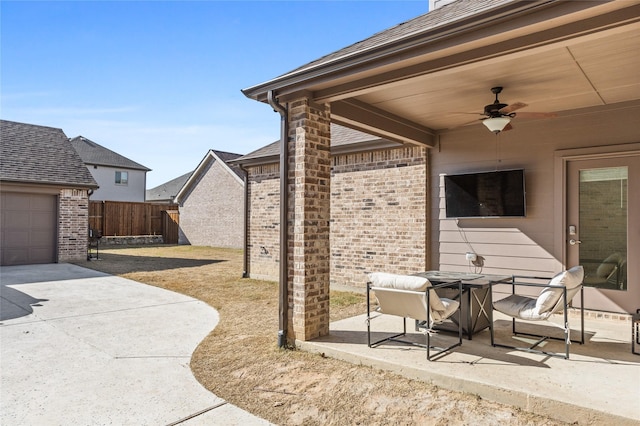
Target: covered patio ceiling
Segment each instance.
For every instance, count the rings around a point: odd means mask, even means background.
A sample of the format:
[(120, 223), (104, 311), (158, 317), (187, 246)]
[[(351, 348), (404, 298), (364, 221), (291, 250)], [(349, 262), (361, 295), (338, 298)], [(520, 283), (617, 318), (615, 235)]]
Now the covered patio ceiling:
[(486, 1), (488, 8), (465, 15), (446, 6), (311, 63), (266, 83), (245, 90), (245, 95), (265, 102), (268, 91), (273, 91), (281, 101), (305, 95), (316, 102), (331, 104), (332, 121), (337, 123), (396, 141), (434, 146), (436, 134), (479, 122), (484, 106), (493, 102), (492, 86), (504, 86), (500, 101), (507, 104), (523, 103), (528, 105), (517, 110), (513, 125), (528, 118), (523, 113), (533, 112), (556, 113), (560, 116), (577, 114), (595, 108), (625, 108), (640, 103), (640, 1), (577, 1), (567, 2), (553, 0), (528, 2), (508, 1)]

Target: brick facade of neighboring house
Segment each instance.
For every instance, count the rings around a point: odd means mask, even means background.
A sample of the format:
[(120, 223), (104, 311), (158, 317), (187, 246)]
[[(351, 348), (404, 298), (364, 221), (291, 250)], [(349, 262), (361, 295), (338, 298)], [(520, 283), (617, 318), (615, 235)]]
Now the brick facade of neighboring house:
[(7, 265), (64, 262), (86, 260), (88, 239), (88, 204), (89, 192), (97, 188), (97, 184), (61, 129), (1, 120), (0, 184), (2, 226), (0, 233), (2, 240), (0, 247), (0, 264)]
[[(377, 149), (369, 143), (381, 139), (334, 125), (331, 162), (330, 279), (332, 284), (362, 287), (366, 284), (365, 272), (382, 269), (399, 273), (408, 273), (426, 269), (427, 252), (427, 184), (426, 149), (420, 146)], [(279, 220), (280, 190), (279, 165), (273, 156), (280, 144), (276, 143), (266, 148), (265, 153), (247, 154), (244, 161), (255, 161), (262, 154), (267, 164), (245, 165), (248, 172), (249, 220), (247, 248), (249, 277), (260, 279), (279, 280)], [(347, 153), (339, 152), (350, 141)]]
[(180, 190), (175, 198), (179, 205), (180, 218), (179, 235), (179, 244), (185, 244), (232, 248), (242, 248), (244, 239), (244, 183), (241, 170), (235, 166), (229, 166), (226, 162), (239, 157), (241, 155), (218, 151), (210, 150)]

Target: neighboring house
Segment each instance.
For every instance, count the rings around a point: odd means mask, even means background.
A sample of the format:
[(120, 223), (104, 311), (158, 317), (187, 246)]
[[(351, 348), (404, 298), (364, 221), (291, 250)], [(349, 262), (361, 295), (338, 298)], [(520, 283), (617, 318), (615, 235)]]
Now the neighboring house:
[(0, 210), (1, 224), (0, 265), (12, 265), (79, 261), (87, 258), (88, 227), (88, 192), (97, 188), (97, 184), (61, 129), (9, 121), (0, 120)]
[[(381, 264), (394, 265), (395, 271), (407, 273), (425, 269), (426, 213), (427, 174), (425, 148), (417, 146), (405, 146), (338, 125), (331, 125), (331, 215), (330, 238), (331, 251), (330, 276), (332, 284), (354, 284), (361, 280), (363, 271), (377, 269)], [(233, 161), (247, 170), (248, 181), (246, 265), (249, 278), (279, 280), (279, 214), (280, 194), (279, 157), (280, 142), (278, 141)]]
[[(414, 221), (427, 220), (424, 248), (425, 269), (548, 276), (581, 263), (591, 276), (616, 252), (616, 258), (640, 259), (640, 54), (640, 2), (458, 0), (260, 84), (243, 90), (247, 97), (270, 104), (284, 119), (288, 189), (286, 204), (280, 204), (289, 219), (288, 233), (281, 236), (288, 249), (280, 275), (281, 325), (289, 338), (308, 340), (328, 333), (332, 251), (330, 222), (333, 218), (332, 186), (331, 123), (339, 124), (426, 150), (426, 215), (419, 209)], [(524, 168), (526, 187), (526, 217), (505, 218), (447, 218), (444, 175)], [(613, 287), (606, 278), (585, 288), (585, 309), (629, 314), (640, 306), (640, 263), (631, 261), (614, 265), (620, 271)], [(373, 257), (359, 277), (343, 284), (365, 286), (367, 271), (398, 272), (400, 266), (361, 244), (364, 255)], [(372, 229), (363, 219), (358, 232), (391, 233), (391, 228)], [(486, 128), (497, 121), (510, 124), (496, 135)], [(474, 252), (484, 261), (473, 266), (465, 253)], [(503, 86), (498, 101), (490, 89)], [(414, 252), (400, 252), (397, 257), (416, 256)]]
[(229, 160), (238, 159), (239, 155), (210, 149), (177, 194), (175, 200), (179, 205), (180, 220), (178, 244), (186, 244), (217, 247), (236, 248), (242, 248), (244, 231), (244, 189), (243, 172), (236, 166), (228, 165)]
[(175, 203), (175, 197), (187, 181), (193, 172), (189, 172), (162, 184), (148, 190), (146, 190), (146, 202), (171, 204)]
[(146, 174), (150, 169), (100, 145), (82, 136), (78, 136), (69, 140), (100, 187), (91, 196), (91, 201), (112, 201), (145, 202)]

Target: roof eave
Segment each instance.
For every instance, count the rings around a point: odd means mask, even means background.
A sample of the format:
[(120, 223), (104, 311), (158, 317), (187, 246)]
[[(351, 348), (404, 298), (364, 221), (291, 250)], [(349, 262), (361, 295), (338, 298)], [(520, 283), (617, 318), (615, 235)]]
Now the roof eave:
[(48, 182), (31, 180), (11, 179), (0, 179), (0, 183), (7, 183), (25, 185), (47, 186), (50, 187), (74, 188), (91, 189), (96, 189), (100, 187), (96, 184), (83, 183), (61, 182)]
[(388, 57), (400, 55), (405, 52), (418, 49), (436, 41), (458, 36), (462, 33), (473, 31), (480, 27), (490, 24), (507, 17), (511, 18), (529, 13), (534, 9), (553, 6), (558, 3), (563, 3), (559, 0), (540, 0), (528, 2), (521, 2), (517, 1), (503, 4), (453, 22), (432, 28), (375, 46), (371, 48), (315, 65), (297, 70), (260, 84), (242, 89), (242, 93), (249, 98), (262, 102), (267, 102), (267, 95), (269, 91), (275, 91), (279, 96), (304, 90), (311, 84), (323, 80), (337, 78), (342, 75), (352, 73), (359, 68), (370, 67), (377, 62), (383, 61)]
[(264, 156), (245, 159), (240, 158), (232, 161), (233, 163), (238, 165), (242, 167), (253, 166), (257, 166), (267, 164), (277, 163), (279, 160), (279, 155), (267, 155), (269, 156)]
[(109, 167), (113, 168), (122, 169), (135, 170), (148, 172), (153, 170), (151, 169), (141, 165), (140, 167), (128, 166), (109, 164), (111, 163), (105, 163), (93, 161), (84, 161), (82, 162), (86, 165), (92, 165), (104, 167)]

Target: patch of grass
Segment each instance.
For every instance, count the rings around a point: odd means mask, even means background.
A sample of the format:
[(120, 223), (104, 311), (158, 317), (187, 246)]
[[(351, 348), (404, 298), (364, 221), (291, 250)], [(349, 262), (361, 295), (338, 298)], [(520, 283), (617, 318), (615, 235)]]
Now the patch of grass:
[[(560, 423), (506, 406), (485, 401), (471, 395), (440, 389), (423, 382), (411, 380), (365, 366), (352, 364), (300, 351), (279, 349), (276, 344), (278, 325), (278, 283), (242, 278), (242, 251), (190, 246), (155, 246), (157, 247), (113, 248), (100, 250), (101, 260), (77, 263), (83, 266), (185, 294), (203, 301), (218, 310), (221, 321), (200, 344), (192, 356), (191, 369), (202, 385), (225, 400), (273, 423), (283, 425), (323, 425), (416, 424), (425, 425), (470, 424), (554, 425)], [(364, 294), (332, 290), (330, 309), (332, 321), (364, 313), (366, 309)]]
[(330, 308), (341, 308), (356, 304), (366, 303), (366, 298), (364, 294), (358, 294), (350, 292), (336, 291), (331, 291), (330, 296)]

